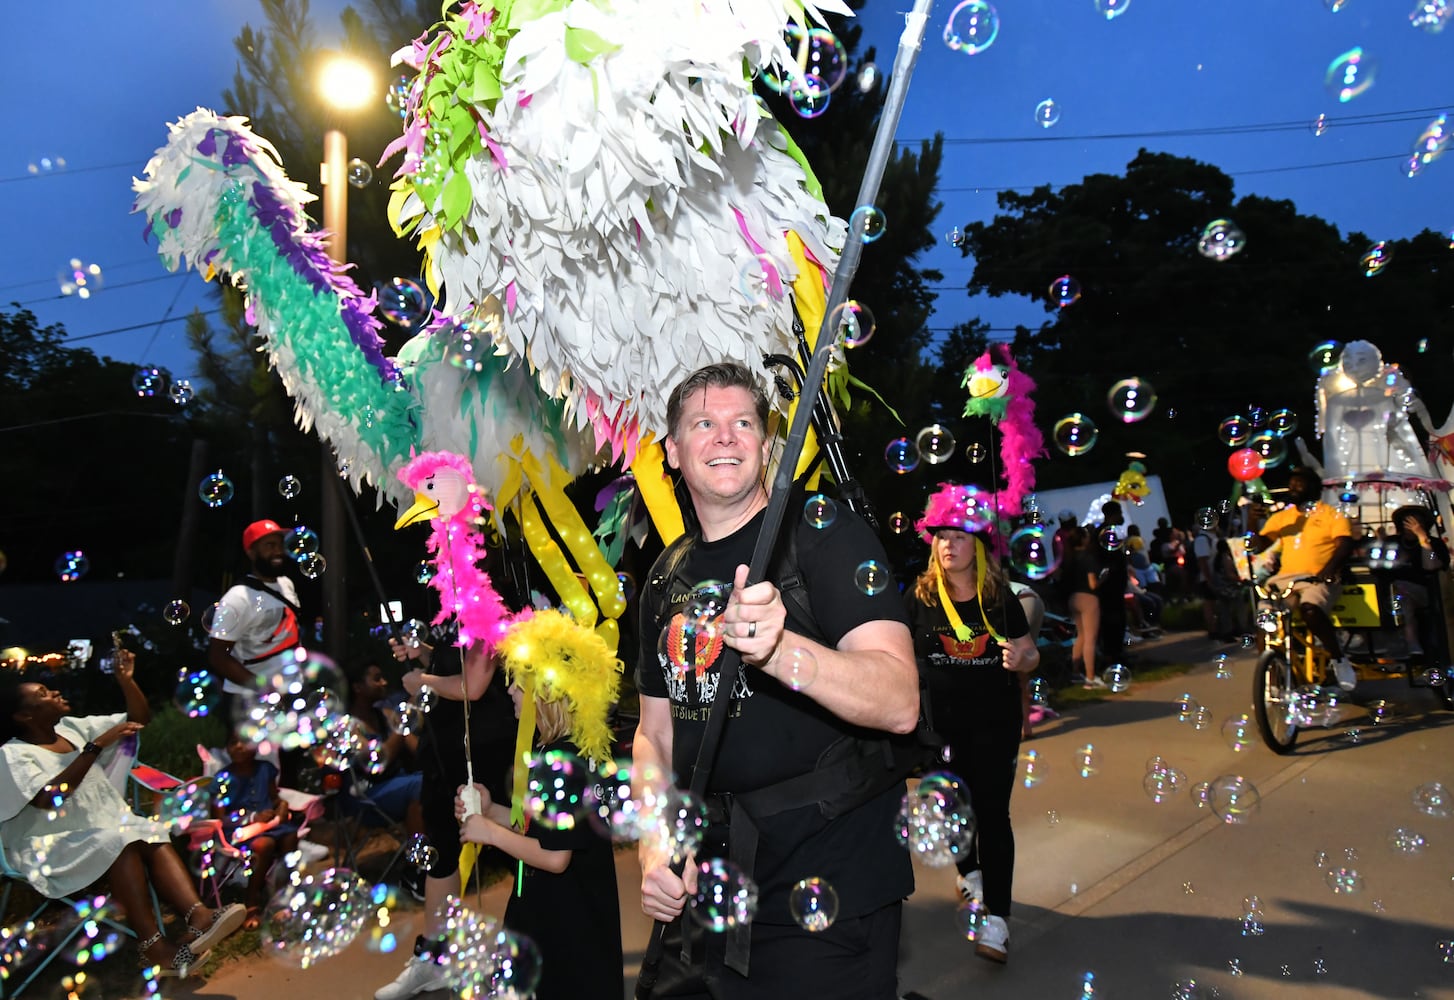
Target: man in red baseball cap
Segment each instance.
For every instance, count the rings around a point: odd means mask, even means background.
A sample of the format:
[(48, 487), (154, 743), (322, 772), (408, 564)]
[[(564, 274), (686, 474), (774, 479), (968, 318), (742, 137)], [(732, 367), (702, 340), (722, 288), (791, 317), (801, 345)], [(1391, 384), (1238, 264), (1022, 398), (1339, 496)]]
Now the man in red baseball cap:
[(225, 679), (224, 689), (232, 695), (252, 690), (258, 676), (273, 673), (286, 662), (286, 656), (300, 644), (298, 597), (293, 583), (285, 574), (284, 530), (275, 520), (263, 519), (249, 524), (242, 533), (242, 547), (252, 563), (252, 571), (224, 594), (213, 613), (208, 654), (209, 670)]

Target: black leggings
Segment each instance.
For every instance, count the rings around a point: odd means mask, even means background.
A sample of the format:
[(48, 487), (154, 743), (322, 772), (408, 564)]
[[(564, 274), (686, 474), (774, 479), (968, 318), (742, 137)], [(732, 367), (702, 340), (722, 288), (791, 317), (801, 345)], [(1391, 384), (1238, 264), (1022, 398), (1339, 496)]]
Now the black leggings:
[(990, 914), (1007, 918), (1010, 914), (1015, 853), (1015, 847), (1010, 815), (1010, 799), (1015, 783), (1021, 732), (1020, 708), (1017, 700), (1012, 707), (1007, 705), (1004, 719), (997, 718), (993, 724), (961, 728), (952, 724), (940, 730), (952, 749), (953, 757), (947, 769), (961, 778), (967, 787), (976, 821), (976, 832), (970, 848), (956, 865), (962, 875), (979, 869), (983, 874), (984, 902)]

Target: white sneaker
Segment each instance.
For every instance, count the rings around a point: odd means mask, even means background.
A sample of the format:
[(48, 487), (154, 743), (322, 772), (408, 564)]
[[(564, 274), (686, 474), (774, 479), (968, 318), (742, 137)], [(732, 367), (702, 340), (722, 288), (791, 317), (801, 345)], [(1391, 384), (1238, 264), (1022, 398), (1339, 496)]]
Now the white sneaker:
[(957, 877), (956, 882), (961, 897), (967, 903), (977, 901), (983, 903), (983, 894), (982, 873), (979, 869)]
[(1008, 954), (1008, 927), (1004, 918), (992, 915), (985, 918), (977, 937), (976, 954), (995, 962), (1003, 964), (1007, 962)]
[(392, 982), (378, 989), (374, 994), (375, 1000), (404, 1000), (422, 993), (447, 988), (447, 981), (442, 968), (430, 958), (416, 956), (411, 958), (399, 976)]
[(1331, 666), (1339, 687), (1345, 691), (1352, 691), (1357, 686), (1356, 673), (1350, 660), (1346, 656), (1332, 661)]

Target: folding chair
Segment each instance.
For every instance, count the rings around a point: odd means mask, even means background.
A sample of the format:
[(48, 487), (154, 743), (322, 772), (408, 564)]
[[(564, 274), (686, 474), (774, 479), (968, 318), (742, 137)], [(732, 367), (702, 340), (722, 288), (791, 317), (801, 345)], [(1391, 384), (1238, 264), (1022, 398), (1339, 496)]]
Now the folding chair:
[(341, 776), (345, 786), (332, 795), (335, 830), (334, 856), (336, 865), (355, 871), (359, 871), (359, 859), (364, 848), (374, 840), (377, 835), (388, 834), (398, 843), (384, 868), (376, 877), (376, 881), (384, 882), (401, 860), (410, 840), (403, 824), (382, 811), (367, 795), (354, 794), (347, 796), (354, 804), (352, 811), (345, 811), (344, 802), (349, 785), (354, 783), (353, 774), (344, 771)]
[[(136, 935), (128, 926), (98, 909), (97, 898), (75, 893), (73, 896), (54, 899), (41, 895), (39, 903), (26, 918), (0, 931), (0, 998), (17, 998), (56, 958), (77, 946), (77, 938), (93, 941), (100, 939), (103, 948), (114, 945), (118, 934), (134, 939)], [(5, 886), (0, 893), (0, 913), (8, 912), (12, 891), (19, 882), (32, 890), (23, 874), (13, 867), (0, 842), (0, 876)], [(160, 927), (162, 918), (154, 891), (150, 899)]]

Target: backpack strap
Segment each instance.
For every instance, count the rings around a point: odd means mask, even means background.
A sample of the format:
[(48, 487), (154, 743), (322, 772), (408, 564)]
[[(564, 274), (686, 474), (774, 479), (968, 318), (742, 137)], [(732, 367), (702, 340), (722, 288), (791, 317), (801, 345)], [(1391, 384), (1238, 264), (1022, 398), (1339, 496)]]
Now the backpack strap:
[(241, 585), (249, 589), (269, 595), (293, 611), (295, 615), (302, 615), (302, 608), (279, 591), (269, 587), (260, 580), (250, 574), (242, 578)]

